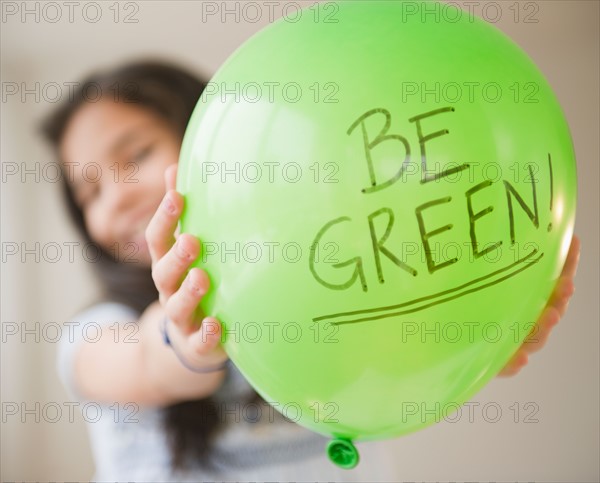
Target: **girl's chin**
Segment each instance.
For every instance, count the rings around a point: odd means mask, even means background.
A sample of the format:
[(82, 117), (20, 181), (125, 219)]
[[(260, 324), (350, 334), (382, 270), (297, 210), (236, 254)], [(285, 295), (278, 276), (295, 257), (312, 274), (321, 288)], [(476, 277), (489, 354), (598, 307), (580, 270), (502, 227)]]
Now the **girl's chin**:
[(140, 235), (120, 242), (115, 242), (110, 248), (109, 253), (120, 262), (134, 265), (151, 266), (152, 261), (148, 246), (144, 235)]

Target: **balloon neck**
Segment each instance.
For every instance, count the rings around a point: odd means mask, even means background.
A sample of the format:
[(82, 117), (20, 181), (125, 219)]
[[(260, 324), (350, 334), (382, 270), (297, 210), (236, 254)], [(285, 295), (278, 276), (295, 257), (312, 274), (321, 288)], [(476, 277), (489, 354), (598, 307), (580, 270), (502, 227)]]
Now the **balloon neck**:
[(327, 448), (327, 453), (330, 460), (339, 467), (346, 469), (351, 469), (358, 465), (359, 459), (359, 455), (358, 451), (351, 441), (351, 440), (344, 438), (335, 438), (328, 443)]

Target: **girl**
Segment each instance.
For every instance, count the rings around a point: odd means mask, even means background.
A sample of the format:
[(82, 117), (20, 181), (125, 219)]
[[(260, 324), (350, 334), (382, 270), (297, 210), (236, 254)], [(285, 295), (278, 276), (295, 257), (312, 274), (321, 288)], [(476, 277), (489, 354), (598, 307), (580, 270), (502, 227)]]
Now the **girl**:
[[(393, 466), (395, 459), (391, 444), (380, 443), (377, 452), (369, 453), (369, 444), (359, 448), (364, 457), (358, 467), (351, 471), (338, 469), (325, 456), (324, 447), (328, 439), (290, 422), (258, 396), (227, 357), (219, 342), (221, 330), (218, 320), (201, 314), (198, 305), (209, 288), (207, 273), (198, 268), (187, 270), (200, 253), (200, 241), (188, 234), (175, 233), (184, 198), (175, 191), (176, 166), (184, 130), (206, 83), (183, 70), (160, 62), (139, 62), (87, 78), (72, 98), (45, 121), (44, 132), (55, 148), (63, 174), (65, 199), (70, 213), (84, 240), (96, 247), (101, 255), (95, 267), (104, 289), (101, 299), (76, 317), (76, 330), (60, 343), (58, 371), (70, 395), (82, 401), (95, 401), (102, 409), (97, 421), (89, 426), (96, 467), (95, 480), (172, 481), (219, 479), (309, 479), (348, 480), (400, 479)], [(527, 361), (527, 354), (542, 347), (552, 326), (558, 322), (573, 291), (573, 280), (579, 254), (579, 241), (575, 236), (563, 274), (534, 334), (536, 339), (522, 345), (501, 375), (514, 375)], [(86, 337), (89, 327), (99, 329), (99, 337)], [(102, 93), (99, 99), (89, 100), (89, 89)], [(92, 162), (97, 170), (95, 177), (87, 173)]]

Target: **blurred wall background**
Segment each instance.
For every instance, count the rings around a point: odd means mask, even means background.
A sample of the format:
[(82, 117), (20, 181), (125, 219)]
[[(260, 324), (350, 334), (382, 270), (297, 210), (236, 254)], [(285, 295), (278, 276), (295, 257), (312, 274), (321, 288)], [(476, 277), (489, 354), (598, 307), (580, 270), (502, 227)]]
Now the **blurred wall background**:
[[(51, 156), (35, 131), (37, 121), (51, 108), (55, 91), (43, 93), (44, 86), (79, 81), (88, 71), (144, 56), (158, 57), (179, 62), (210, 77), (231, 52), (269, 21), (269, 11), (279, 18), (290, 2), (272, 2), (271, 8), (260, 2), (261, 18), (230, 15), (223, 22), (219, 15), (203, 17), (210, 1), (144, 1), (128, 2), (74, 2), (72, 22), (66, 2), (2, 2), (1, 41), (2, 112), (0, 121), (2, 174), (1, 195), (2, 234), (1, 317), (2, 322), (1, 383), (2, 411), (1, 480), (82, 480), (91, 478), (93, 466), (84, 423), (78, 410), (72, 423), (66, 415), (53, 422), (55, 412), (39, 419), (22, 413), (23, 405), (29, 409), (50, 404), (62, 405), (69, 400), (56, 376), (52, 324), (61, 324), (94, 297), (97, 288), (79, 250), (70, 261), (64, 244), (78, 240), (64, 213), (57, 184), (43, 178), (7, 176), (13, 167), (33, 169)], [(398, 449), (397, 465), (404, 480), (471, 480), (598, 481), (599, 427), (598, 234), (599, 176), (599, 3), (595, 1), (557, 1), (456, 2), (493, 22), (527, 52), (545, 74), (561, 102), (573, 134), (578, 163), (579, 202), (575, 232), (582, 238), (582, 257), (576, 281), (577, 289), (567, 315), (555, 330), (546, 348), (531, 358), (528, 366), (515, 378), (494, 380), (472, 400), (477, 403), (473, 420), (464, 416), (456, 423), (444, 422), (395, 441)], [(52, 264), (50, 255), (39, 260), (6, 255), (15, 245), (33, 247), (36, 242), (62, 246), (62, 257)], [(498, 422), (482, 413), (482, 406), (492, 402), (504, 412)], [(19, 88), (36, 89), (40, 95), (8, 95), (16, 82)], [(20, 333), (23, 321), (39, 335)], [(58, 3), (63, 16), (55, 22), (57, 13), (47, 3)], [(369, 451), (376, 451), (378, 443), (372, 443)], [(34, 12), (22, 17), (22, 9)], [(226, 2), (234, 10), (237, 2)]]

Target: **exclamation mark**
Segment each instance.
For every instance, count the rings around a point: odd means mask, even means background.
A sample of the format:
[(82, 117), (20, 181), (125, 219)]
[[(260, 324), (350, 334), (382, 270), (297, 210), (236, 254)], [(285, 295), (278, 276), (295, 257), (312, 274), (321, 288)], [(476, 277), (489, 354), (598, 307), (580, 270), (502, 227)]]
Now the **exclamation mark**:
[[(551, 156), (549, 152), (548, 154), (548, 160), (550, 179), (550, 210), (552, 213), (553, 201), (553, 172), (552, 167)], [(552, 222), (550, 222), (547, 227), (547, 231), (550, 232), (552, 228)]]

